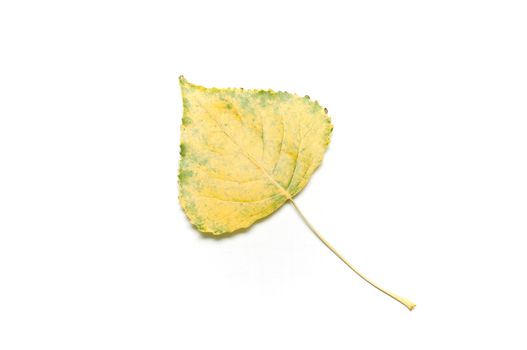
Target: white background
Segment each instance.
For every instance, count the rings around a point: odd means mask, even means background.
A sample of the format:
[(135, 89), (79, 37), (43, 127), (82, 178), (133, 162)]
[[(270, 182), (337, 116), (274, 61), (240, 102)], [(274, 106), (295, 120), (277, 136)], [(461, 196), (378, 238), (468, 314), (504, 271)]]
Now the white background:
[[(0, 349), (525, 349), (527, 199), (527, 8), (523, 1), (455, 1), (316, 2), (139, 1), (1, 1), (0, 19)], [(309, 219), (344, 256), (380, 285), (417, 302), (413, 313), (364, 283), (322, 245), (288, 205), (244, 233), (218, 240), (202, 236), (189, 225), (177, 202), (177, 167), (182, 106), (177, 77), (181, 74), (200, 86), (266, 88), (308, 94), (328, 108), (335, 127), (332, 141), (322, 166), (296, 201)]]

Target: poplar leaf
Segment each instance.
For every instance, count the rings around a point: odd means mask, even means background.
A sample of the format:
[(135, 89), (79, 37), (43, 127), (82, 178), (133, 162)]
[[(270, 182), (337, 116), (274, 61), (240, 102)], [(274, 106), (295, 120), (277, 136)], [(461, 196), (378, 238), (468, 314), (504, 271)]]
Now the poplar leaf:
[(371, 285), (411, 310), (415, 307), (414, 303), (378, 286), (357, 270), (310, 224), (293, 199), (306, 185), (314, 171), (319, 167), (329, 143), (333, 127), (325, 109), (307, 96), (301, 97), (291, 93), (268, 90), (246, 90), (239, 88), (207, 88), (192, 84), (179, 77), (183, 100), (183, 119), (181, 129), (181, 155), (179, 167), (179, 201), (190, 221), (199, 231), (220, 235), (248, 227), (277, 210), (287, 201), (291, 203), (309, 228), (325, 246), (361, 278)]
[(319, 167), (330, 140), (332, 125), (325, 109), (307, 96), (301, 97), (291, 93), (268, 90), (248, 90), (232, 88), (207, 88), (192, 84), (180, 77), (184, 111), (181, 129), (181, 154), (179, 176), (179, 198), (181, 205), (191, 222), (198, 230), (217, 235), (248, 227), (258, 220), (271, 214), (305, 187), (314, 171)]

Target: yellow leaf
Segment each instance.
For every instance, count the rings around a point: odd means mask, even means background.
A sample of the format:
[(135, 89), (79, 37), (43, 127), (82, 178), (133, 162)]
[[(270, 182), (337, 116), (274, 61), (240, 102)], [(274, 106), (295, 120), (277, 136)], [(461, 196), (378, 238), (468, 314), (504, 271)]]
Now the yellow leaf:
[(313, 173), (320, 164), (329, 143), (332, 127), (325, 109), (309, 98), (283, 92), (256, 90), (206, 88), (192, 84), (180, 77), (184, 108), (181, 132), (181, 154), (179, 178), (180, 202), (186, 214), (198, 230), (218, 235), (248, 227), (258, 220), (271, 214), (305, 187)]
[(181, 155), (179, 173), (179, 200), (184, 211), (196, 228), (203, 232), (219, 235), (248, 227), (258, 220), (271, 214), (289, 200), (312, 232), (340, 259), (359, 276), (374, 287), (412, 310), (416, 306), (413, 302), (385, 290), (371, 281), (356, 269), (325, 240), (307, 220), (292, 198), (305, 187), (314, 171), (318, 168), (329, 143), (332, 127), (326, 110), (307, 96), (303, 97), (284, 92), (257, 90), (207, 88), (192, 84), (180, 77), (184, 111), (181, 129)]

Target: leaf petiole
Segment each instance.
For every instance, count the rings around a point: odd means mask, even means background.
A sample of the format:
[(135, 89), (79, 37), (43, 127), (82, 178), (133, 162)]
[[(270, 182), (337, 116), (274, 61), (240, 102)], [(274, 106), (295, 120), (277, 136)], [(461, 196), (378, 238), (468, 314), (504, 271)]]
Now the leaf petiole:
[(289, 200), (293, 206), (299, 214), (305, 223), (309, 228), (326, 247), (328, 248), (342, 261), (353, 271), (360, 277), (372, 286), (400, 303), (405, 306), (408, 310), (412, 311), (416, 305), (416, 304), (407, 299), (403, 298), (382, 288), (371, 281), (350, 264), (343, 256), (339, 254), (331, 244), (323, 238), (311, 224), (304, 215), (294, 201), (290, 198)]

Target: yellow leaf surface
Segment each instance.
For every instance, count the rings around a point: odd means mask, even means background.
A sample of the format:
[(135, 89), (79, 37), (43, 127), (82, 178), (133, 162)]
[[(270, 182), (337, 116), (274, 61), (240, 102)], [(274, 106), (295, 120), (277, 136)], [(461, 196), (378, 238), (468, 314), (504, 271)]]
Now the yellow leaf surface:
[(325, 109), (308, 97), (301, 97), (290, 93), (267, 90), (248, 90), (232, 88), (207, 88), (192, 84), (180, 77), (184, 111), (181, 129), (181, 154), (179, 174), (179, 201), (186, 214), (194, 226), (201, 231), (218, 235), (248, 227), (258, 220), (271, 214), (305, 187), (313, 173), (321, 163), (330, 140), (332, 125)]

